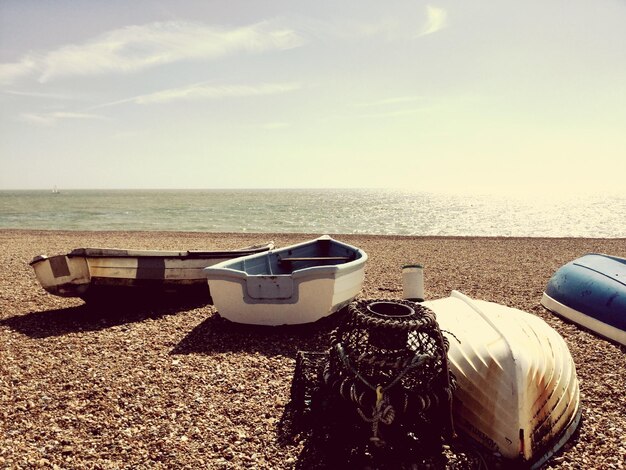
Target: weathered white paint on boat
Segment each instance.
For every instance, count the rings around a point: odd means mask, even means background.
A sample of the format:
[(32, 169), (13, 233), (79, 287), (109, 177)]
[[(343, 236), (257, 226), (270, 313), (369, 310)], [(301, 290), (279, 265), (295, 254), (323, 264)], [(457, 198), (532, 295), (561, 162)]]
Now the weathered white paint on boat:
[(89, 287), (90, 280), (91, 278), (87, 261), (85, 257), (78, 258), (65, 255), (58, 255), (50, 257), (44, 256), (39, 256), (32, 261), (31, 265), (39, 282), (46, 291), (52, 294), (65, 297), (78, 297), (84, 295)]
[[(198, 288), (208, 296), (204, 268), (222, 261), (258, 252), (267, 251), (274, 247), (273, 242), (268, 244), (227, 251), (169, 251), (127, 250), (100, 248), (78, 248), (68, 254), (49, 257), (44, 255), (35, 257), (30, 263), (40, 283), (45, 290), (53, 294), (66, 297), (82, 297), (97, 294), (99, 290), (107, 289), (107, 293), (116, 288), (123, 288), (126, 293), (131, 293), (142, 287), (153, 291), (172, 292), (182, 288)], [(124, 288), (135, 288), (130, 291)]]
[(449, 354), (450, 366), (458, 381), (453, 406), (456, 427), (469, 435), (488, 449), (509, 459), (519, 459), (538, 466), (563, 445), (575, 430), (580, 419), (579, 388), (574, 362), (563, 338), (540, 318), (520, 310), (485, 301), (473, 300), (454, 290), (450, 297), (422, 303), (434, 311), (441, 329), (449, 332), (450, 347)]
[(261, 325), (276, 325), (309, 323), (336, 312), (351, 301), (360, 291), (364, 278), (364, 266), (368, 255), (359, 249), (326, 236), (317, 239), (268, 252), (221, 263), (205, 269), (213, 301), (220, 315), (234, 322)]

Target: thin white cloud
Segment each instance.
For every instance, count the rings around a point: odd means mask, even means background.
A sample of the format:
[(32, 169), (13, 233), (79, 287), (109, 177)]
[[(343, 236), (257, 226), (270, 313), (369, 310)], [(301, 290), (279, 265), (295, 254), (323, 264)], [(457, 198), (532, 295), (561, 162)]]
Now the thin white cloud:
[(227, 85), (217, 86), (201, 83), (188, 86), (164, 90), (150, 94), (142, 95), (112, 102), (103, 104), (95, 107), (93, 109), (128, 103), (133, 103), (141, 105), (159, 103), (165, 103), (174, 101), (246, 97), (280, 94), (297, 90), (302, 87), (296, 83), (282, 83), (251, 85)]
[(106, 119), (105, 117), (100, 115), (87, 113), (65, 112), (51, 112), (49, 113), (23, 113), (17, 118), (21, 121), (38, 125), (49, 126), (56, 124), (59, 120), (72, 119), (77, 120), (94, 119), (99, 120)]
[(37, 71), (38, 67), (37, 61), (32, 56), (25, 56), (18, 62), (0, 64), (0, 85), (10, 84)]
[(297, 17), (290, 20), (296, 31), (301, 31), (303, 35), (323, 42), (337, 39), (351, 41), (360, 41), (366, 38), (376, 38), (388, 41), (401, 41), (412, 40), (417, 37), (436, 32), (446, 26), (447, 12), (443, 9), (431, 6), (426, 6), (426, 22), (416, 35), (415, 30), (415, 23), (410, 16), (392, 16), (380, 17), (374, 20), (368, 21), (354, 19), (338, 18), (327, 20)]
[(146, 68), (186, 60), (214, 59), (238, 53), (261, 53), (266, 51), (290, 49), (302, 45), (305, 40), (291, 29), (275, 27), (269, 21), (236, 28), (226, 28), (189, 22), (173, 21), (131, 26), (111, 31), (82, 44), (72, 44), (64, 46), (37, 57), (30, 55), (23, 58), (18, 63), (0, 64), (0, 83), (12, 83), (25, 76), (37, 74), (40, 83), (59, 77), (93, 75), (107, 73), (126, 73), (135, 72)]
[(434, 33), (442, 29), (446, 26), (447, 22), (447, 12), (443, 9), (435, 7), (429, 5), (427, 8), (427, 20), (426, 24), (422, 29), (418, 35), (419, 36), (423, 36)]
[(34, 92), (14, 90), (2, 90), (1, 93), (9, 95), (29, 97), (50, 99), (59, 100), (69, 100), (76, 99), (67, 95), (48, 93)]
[(25, 122), (38, 125), (48, 126), (52, 125), (55, 121), (55, 119), (48, 116), (44, 114), (28, 113), (22, 113), (18, 118), (19, 121)]

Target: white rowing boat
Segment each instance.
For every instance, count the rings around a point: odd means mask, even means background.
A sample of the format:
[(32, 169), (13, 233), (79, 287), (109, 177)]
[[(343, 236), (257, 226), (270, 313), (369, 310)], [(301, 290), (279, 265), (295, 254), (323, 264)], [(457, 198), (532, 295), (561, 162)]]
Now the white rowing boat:
[(302, 324), (313, 322), (338, 310), (349, 303), (360, 291), (364, 278), (364, 270), (367, 254), (358, 248), (335, 240), (327, 235), (306, 242), (217, 264), (205, 269), (213, 301), (220, 315), (233, 322), (261, 325)]

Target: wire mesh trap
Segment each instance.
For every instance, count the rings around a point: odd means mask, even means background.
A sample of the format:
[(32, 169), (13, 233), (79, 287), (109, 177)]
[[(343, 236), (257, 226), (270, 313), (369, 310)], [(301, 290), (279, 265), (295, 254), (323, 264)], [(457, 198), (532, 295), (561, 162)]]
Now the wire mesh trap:
[(421, 453), (441, 453), (443, 438), (453, 436), (451, 404), (455, 381), (449, 370), (447, 360), (448, 341), (442, 335), (433, 312), (419, 303), (407, 301), (361, 300), (350, 304), (346, 318), (331, 334), (329, 350), (322, 352), (298, 352), (291, 392), (292, 407), (301, 427), (308, 427), (314, 432), (325, 434), (329, 443), (343, 442), (346, 447), (366, 446), (371, 452), (405, 450)]

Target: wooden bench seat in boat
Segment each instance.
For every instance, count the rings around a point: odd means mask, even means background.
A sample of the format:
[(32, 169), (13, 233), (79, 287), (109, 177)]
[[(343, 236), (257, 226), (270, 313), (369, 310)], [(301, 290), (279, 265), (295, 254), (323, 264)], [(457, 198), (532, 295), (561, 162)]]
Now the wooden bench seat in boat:
[(306, 261), (348, 261), (354, 258), (346, 256), (320, 256), (316, 257), (291, 257), (279, 258), (279, 263)]

